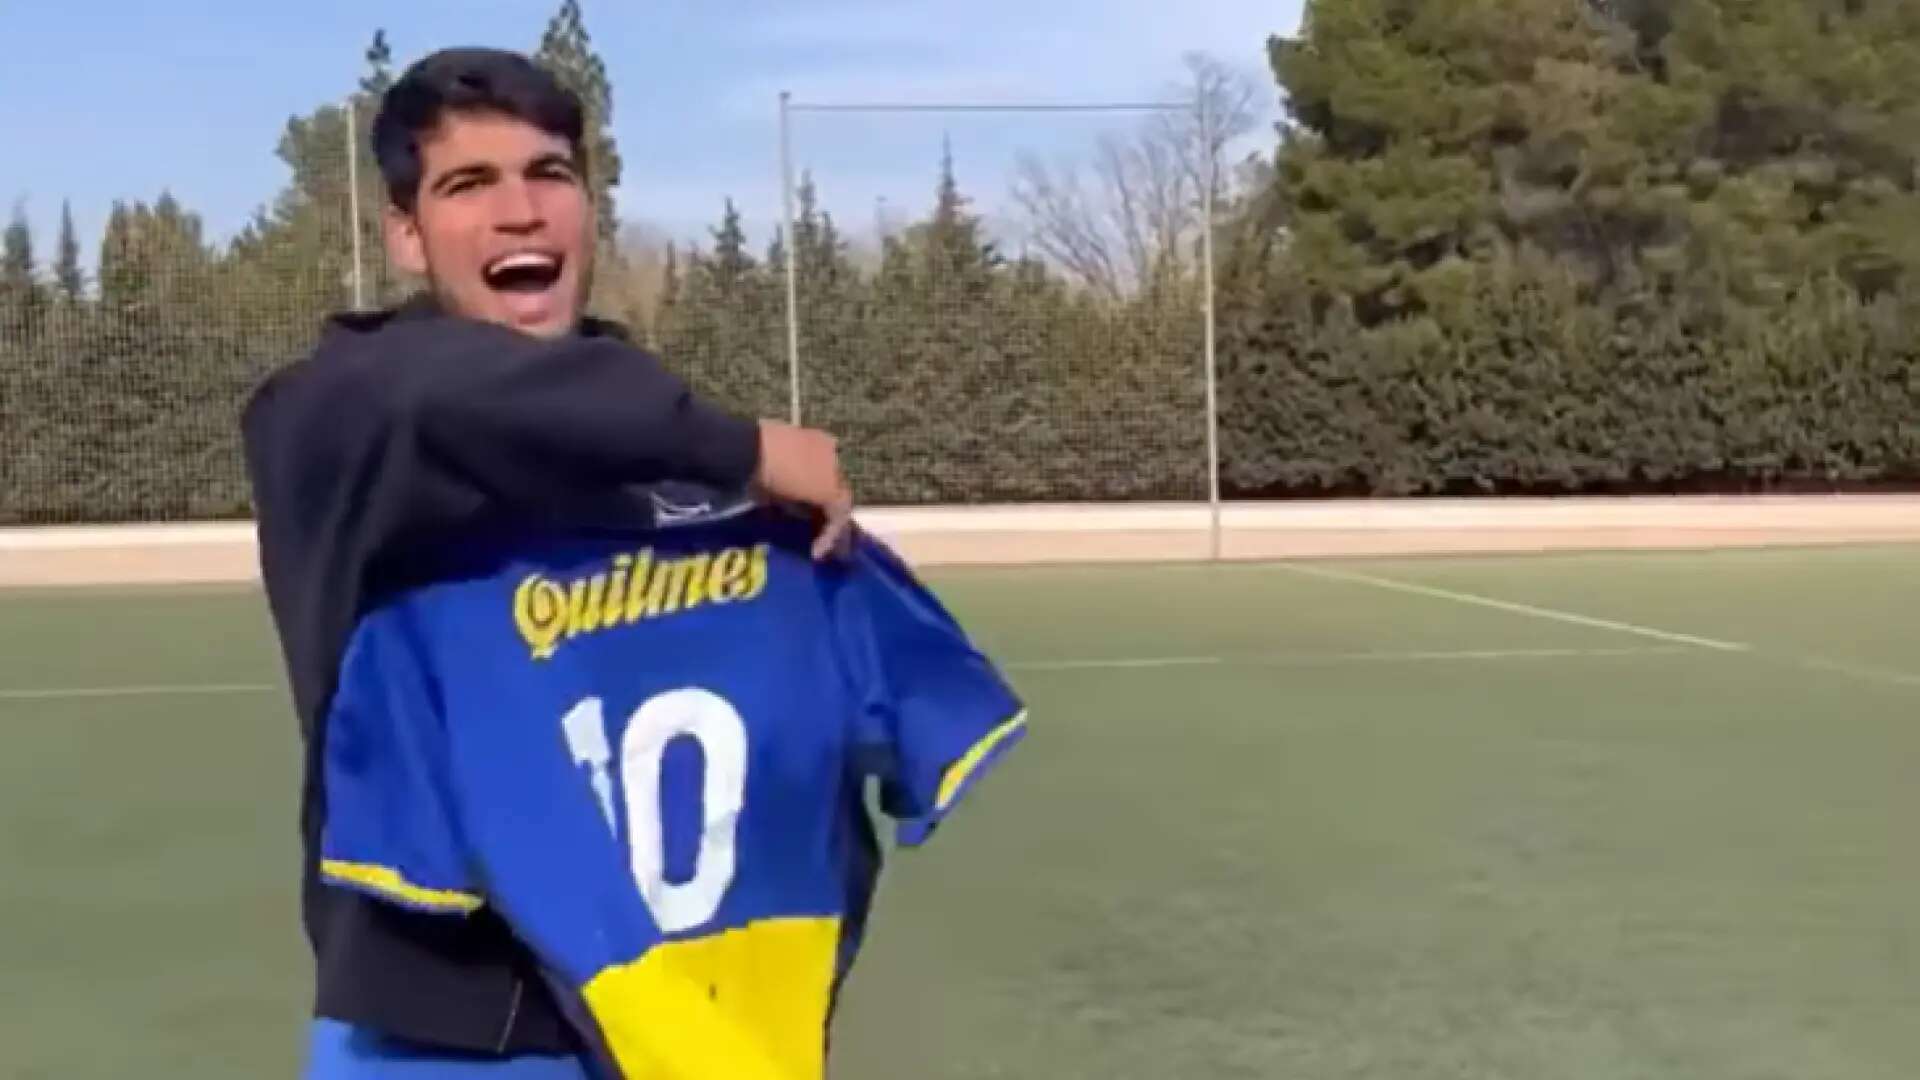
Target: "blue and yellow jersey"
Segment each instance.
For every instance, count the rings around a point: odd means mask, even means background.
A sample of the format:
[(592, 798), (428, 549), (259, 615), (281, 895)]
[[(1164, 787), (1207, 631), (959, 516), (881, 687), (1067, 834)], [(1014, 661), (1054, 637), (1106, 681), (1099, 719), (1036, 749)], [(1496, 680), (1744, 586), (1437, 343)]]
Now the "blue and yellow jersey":
[(986, 767), (1024, 734), (1023, 705), (947, 612), (886, 547), (864, 536), (848, 564), (815, 564), (807, 554), (809, 527), (771, 510), (746, 509), (731, 516), (635, 534), (502, 546), (453, 579), (408, 592), (365, 616), (350, 644), (328, 724), (322, 875), (328, 880), (408, 907), (457, 917), (486, 906), (500, 913), (541, 959), (583, 1028), (623, 1076), (816, 1078), (823, 1075), (827, 1023), (837, 989), (856, 953), (880, 858), (865, 803), (870, 785), (907, 846), (922, 843)]

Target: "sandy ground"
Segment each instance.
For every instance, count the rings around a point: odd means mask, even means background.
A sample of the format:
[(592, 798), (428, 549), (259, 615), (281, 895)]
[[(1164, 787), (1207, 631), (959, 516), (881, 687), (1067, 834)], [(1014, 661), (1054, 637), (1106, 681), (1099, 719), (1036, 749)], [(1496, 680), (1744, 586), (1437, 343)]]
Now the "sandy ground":
[[(1227, 505), (1220, 512), (1219, 557), (1246, 560), (1400, 555), (1598, 550), (1672, 550), (1791, 545), (1920, 542), (1920, 495), (1590, 499), (1397, 500)], [(864, 524), (922, 566), (1198, 560), (1214, 555), (1213, 513), (1205, 506), (1151, 504), (1114, 506), (1053, 506), (875, 509), (862, 514)], [(250, 583), (259, 577), (252, 526), (243, 524), (0, 529), (0, 587), (157, 584)]]

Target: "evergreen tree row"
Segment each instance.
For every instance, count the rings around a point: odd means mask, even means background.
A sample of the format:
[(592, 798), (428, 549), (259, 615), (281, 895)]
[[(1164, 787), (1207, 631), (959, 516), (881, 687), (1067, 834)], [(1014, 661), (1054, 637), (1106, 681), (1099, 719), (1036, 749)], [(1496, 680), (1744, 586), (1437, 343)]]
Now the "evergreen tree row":
[(1228, 486), (1247, 494), (1821, 489), (1920, 484), (1920, 6), (1898, 0), (1313, 0), (1298, 37), (1270, 41), (1271, 64), (1290, 111), (1270, 186), (1228, 258), (1223, 342)]
[[(1225, 489), (1236, 496), (1825, 489), (1920, 485), (1920, 6), (1902, 0), (1311, 0), (1299, 33), (1267, 43), (1287, 120), (1218, 221), (1220, 412)], [(797, 269), (801, 415), (843, 435), (863, 498), (871, 502), (1192, 498), (1205, 492), (1200, 292), (1189, 257), (1098, 287), (1072, 268), (999, 250), (945, 166), (931, 184), (927, 213), (866, 251), (854, 251), (809, 182), (795, 229), (754, 251), (732, 203), (699, 249), (672, 252), (643, 297), (615, 242), (619, 154), (607, 126), (613, 91), (573, 1), (566, 0), (542, 40), (538, 56), (588, 100), (595, 121), (589, 178), (601, 200), (602, 276), (595, 309), (621, 316), (701, 390), (755, 415), (786, 415), (791, 403), (785, 270), (789, 242)], [(411, 286), (381, 269), (378, 174), (364, 153), (356, 181), (343, 150), (393, 76), (385, 36), (375, 36), (359, 96), (290, 121), (277, 150), (292, 180), (230, 243), (208, 244), (197, 216), (168, 197), (114, 208), (89, 282), (69, 216), (45, 260), (19, 214), (0, 237), (0, 522), (235, 517), (248, 512), (235, 423), (238, 404), (269, 368), (302, 352), (327, 312), (397, 300)]]
[[(1075, 290), (1035, 259), (1008, 259), (997, 250), (956, 185), (948, 162), (926, 219), (886, 239), (877, 264), (863, 270), (808, 182), (794, 231), (803, 417), (843, 434), (863, 496), (880, 501), (925, 502), (1014, 499), (1191, 498), (1204, 492), (1200, 293), (1172, 280), (1122, 304)], [(324, 231), (321, 202), (297, 186), (222, 251), (205, 242), (200, 221), (170, 197), (115, 208), (101, 245), (97, 288), (67, 290), (43, 279), (28, 250), (0, 294), (0, 394), (8, 442), (0, 522), (240, 517), (249, 510), (236, 426), (238, 405), (270, 368), (301, 353), (324, 315), (348, 306), (350, 253)], [(657, 309), (632, 329), (705, 393), (747, 414), (784, 417), (790, 408), (784, 235), (757, 257), (730, 201), (708, 247), (672, 256)], [(314, 124), (297, 121), (282, 148), (293, 163)], [(7, 233), (31, 245), (24, 221)], [(381, 280), (397, 299), (407, 284)]]
[[(1202, 497), (1206, 490), (1201, 296), (1195, 285), (1174, 283), (1116, 303), (1070, 287), (1037, 259), (1006, 257), (987, 239), (946, 162), (928, 219), (884, 240), (877, 265), (862, 271), (809, 181), (800, 188), (794, 231), (802, 418), (838, 433), (846, 444), (852, 478), (868, 500), (905, 503)], [(652, 337), (660, 352), (695, 383), (740, 410), (759, 415), (786, 416), (793, 396), (788, 358), (783, 238), (759, 261), (748, 251), (737, 211), (729, 204), (709, 250), (675, 262)]]

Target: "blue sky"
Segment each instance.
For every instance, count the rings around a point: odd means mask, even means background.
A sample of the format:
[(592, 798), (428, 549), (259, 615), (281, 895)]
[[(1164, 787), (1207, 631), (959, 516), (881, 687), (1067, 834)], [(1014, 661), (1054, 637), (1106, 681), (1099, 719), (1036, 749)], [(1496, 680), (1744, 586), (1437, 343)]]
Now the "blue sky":
[[(1182, 53), (1204, 50), (1270, 83), (1264, 67), (1264, 38), (1297, 28), (1301, 0), (748, 0), (585, 0), (587, 24), (616, 86), (614, 129), (627, 169), (618, 195), (623, 218), (647, 220), (678, 236), (699, 234), (731, 194), (761, 236), (779, 213), (776, 93), (787, 88), (802, 100), (1126, 101), (1160, 98), (1180, 78)], [(225, 238), (281, 187), (286, 173), (271, 151), (288, 117), (349, 93), (363, 68), (362, 53), (375, 27), (385, 27), (400, 65), (446, 44), (483, 44), (532, 49), (558, 0), (351, 0), (287, 6), (258, 0), (83, 0), (78, 4), (0, 0), (0, 210), (24, 199), (43, 255), (50, 253), (62, 198), (70, 198), (89, 254), (114, 198), (155, 198), (164, 188), (205, 218), (212, 236)], [(1022, 149), (1071, 158), (1098, 134), (1135, 121), (1116, 116), (906, 116), (881, 118), (811, 115), (796, 118), (796, 159), (814, 172), (829, 206), (856, 231), (883, 213), (917, 211), (930, 201), (943, 135), (952, 138), (961, 183), (990, 215), (1002, 204), (1011, 162)]]

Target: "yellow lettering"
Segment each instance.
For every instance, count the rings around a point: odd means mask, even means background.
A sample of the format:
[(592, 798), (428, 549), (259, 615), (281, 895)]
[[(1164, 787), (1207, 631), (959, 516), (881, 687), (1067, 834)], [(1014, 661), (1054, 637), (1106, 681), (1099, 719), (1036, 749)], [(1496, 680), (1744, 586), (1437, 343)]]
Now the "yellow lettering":
[(641, 550), (634, 558), (625, 601), (624, 621), (630, 624), (640, 619), (646, 612), (650, 580), (653, 563), (653, 553), (650, 548)]
[(568, 617), (566, 592), (556, 583), (536, 574), (525, 579), (516, 591), (514, 610), (515, 623), (523, 639), (531, 649), (534, 659), (541, 660), (551, 657), (566, 628)]
[(571, 585), (567, 631), (569, 637), (591, 632), (600, 628), (607, 576), (603, 573), (593, 575), (590, 579), (576, 580)]
[(752, 549), (745, 592), (740, 598), (744, 600), (751, 600), (760, 596), (765, 589), (769, 578), (769, 561), (770, 545), (762, 543)]
[(690, 557), (665, 561), (656, 567), (648, 586), (646, 612), (650, 616), (675, 613), (685, 607), (695, 606), (703, 600), (704, 575), (710, 556), (704, 554)]
[(686, 569), (682, 572), (685, 579), (685, 605), (688, 609), (702, 605), (710, 598), (707, 591), (708, 571), (712, 558), (711, 554), (701, 553), (685, 559)]
[(751, 549), (733, 548), (670, 559), (657, 559), (652, 548), (612, 556), (607, 570), (562, 583), (536, 574), (521, 582), (514, 597), (514, 623), (536, 659), (549, 659), (564, 640), (653, 617), (694, 609), (704, 604), (751, 600), (763, 593), (768, 584), (770, 545), (760, 544)]
[(606, 595), (601, 622), (603, 626), (611, 627), (619, 625), (624, 608), (624, 592), (627, 578), (633, 558), (627, 554), (619, 554), (614, 559), (612, 576)]
[(746, 591), (748, 564), (748, 553), (744, 548), (729, 548), (717, 555), (713, 560), (706, 584), (707, 595), (717, 602), (730, 602), (742, 599)]

